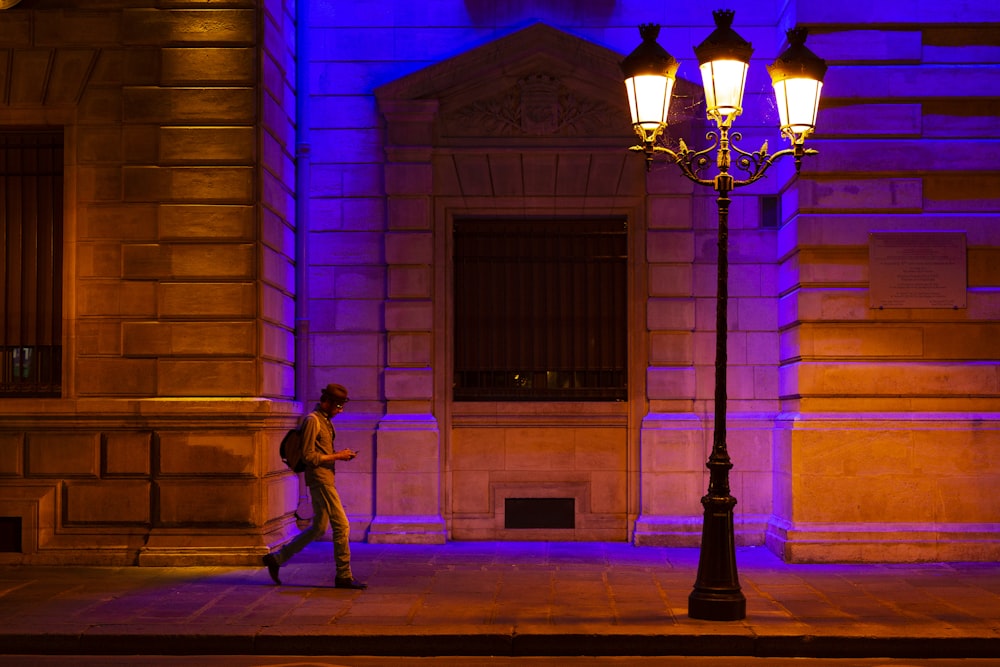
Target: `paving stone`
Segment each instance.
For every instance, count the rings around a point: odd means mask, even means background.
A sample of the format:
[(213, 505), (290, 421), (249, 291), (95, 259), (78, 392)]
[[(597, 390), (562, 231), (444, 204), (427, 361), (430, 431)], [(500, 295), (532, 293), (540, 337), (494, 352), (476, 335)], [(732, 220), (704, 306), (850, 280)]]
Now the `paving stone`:
[(788, 565), (760, 547), (738, 549), (738, 567), (748, 615), (739, 621), (707, 621), (687, 617), (687, 600), (697, 575), (698, 550), (632, 546), (621, 543), (576, 544), (461, 542), (437, 546), (352, 544), (355, 574), (371, 586), (365, 592), (334, 589), (328, 543), (312, 544), (281, 572), (286, 585), (274, 586), (263, 567), (0, 567), (0, 654), (92, 654), (137, 652), (192, 655), (203, 653), (311, 655), (620, 655), (626, 649), (636, 655), (720, 655), (808, 657), (917, 657), (1000, 658), (1000, 563)]

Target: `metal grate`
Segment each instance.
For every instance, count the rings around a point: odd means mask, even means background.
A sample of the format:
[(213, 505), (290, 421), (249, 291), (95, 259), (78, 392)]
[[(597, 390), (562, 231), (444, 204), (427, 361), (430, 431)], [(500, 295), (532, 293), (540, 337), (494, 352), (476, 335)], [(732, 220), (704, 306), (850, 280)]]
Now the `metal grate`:
[(627, 229), (624, 219), (538, 220), (461, 219), (454, 223), (454, 400), (622, 400), (626, 399), (627, 366)]
[(61, 387), (62, 347), (63, 147), (62, 133), (53, 131), (22, 131), (18, 132), (0, 132), (0, 238), (3, 244), (3, 265), (0, 271), (0, 396), (60, 396)]

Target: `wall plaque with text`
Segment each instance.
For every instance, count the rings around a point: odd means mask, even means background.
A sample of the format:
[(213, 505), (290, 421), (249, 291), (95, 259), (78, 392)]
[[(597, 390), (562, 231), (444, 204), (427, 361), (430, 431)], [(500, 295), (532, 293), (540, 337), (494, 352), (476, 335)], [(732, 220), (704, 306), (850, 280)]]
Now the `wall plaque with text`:
[(965, 232), (871, 232), (869, 238), (870, 307), (876, 308), (966, 308), (967, 272), (966, 237)]

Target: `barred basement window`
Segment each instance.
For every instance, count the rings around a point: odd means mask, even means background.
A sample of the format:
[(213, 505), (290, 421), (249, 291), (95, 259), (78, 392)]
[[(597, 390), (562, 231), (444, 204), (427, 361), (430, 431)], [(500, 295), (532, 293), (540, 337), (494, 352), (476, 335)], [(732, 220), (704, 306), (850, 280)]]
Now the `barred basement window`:
[(627, 371), (627, 231), (625, 219), (458, 219), (454, 225), (454, 399), (460, 401), (483, 400), (626, 400)]
[(0, 396), (16, 397), (59, 396), (61, 392), (62, 336), (63, 152), (63, 136), (61, 131), (22, 131), (0, 131), (0, 237), (3, 243), (3, 265), (0, 271)]

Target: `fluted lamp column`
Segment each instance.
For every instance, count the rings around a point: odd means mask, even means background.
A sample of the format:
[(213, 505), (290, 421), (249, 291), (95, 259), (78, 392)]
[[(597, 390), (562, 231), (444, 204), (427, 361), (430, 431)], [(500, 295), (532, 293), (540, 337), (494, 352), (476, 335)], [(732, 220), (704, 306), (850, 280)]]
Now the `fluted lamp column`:
[[(702, 501), (704, 512), (698, 574), (688, 602), (688, 613), (691, 618), (727, 621), (744, 619), (747, 605), (739, 583), (735, 554), (734, 509), (737, 502), (730, 492), (729, 471), (733, 468), (726, 442), (727, 379), (728, 231), (729, 194), (734, 189), (760, 180), (775, 161), (787, 155), (794, 155), (797, 174), (803, 157), (817, 152), (804, 147), (805, 138), (815, 129), (821, 86), (827, 64), (804, 47), (805, 29), (788, 31), (789, 48), (769, 67), (778, 103), (782, 135), (789, 139), (791, 147), (769, 155), (766, 141), (758, 151), (748, 153), (731, 143), (729, 132), (735, 118), (742, 114), (743, 94), (753, 48), (731, 28), (734, 12), (723, 9), (712, 13), (717, 27), (695, 50), (704, 85), (707, 117), (718, 127), (706, 137), (714, 143), (705, 149), (692, 152), (681, 138), (675, 151), (664, 144), (664, 131), (668, 123), (670, 97), (679, 63), (655, 42), (660, 28), (653, 23), (639, 26), (642, 43), (621, 62), (633, 124), (641, 143), (630, 148), (644, 154), (648, 170), (656, 157), (676, 165), (690, 181), (713, 188), (717, 194), (718, 226), (718, 266), (716, 308), (716, 341), (713, 446), (706, 466), (709, 471), (709, 488)], [(706, 157), (715, 150), (715, 176), (702, 176), (713, 161)], [(729, 172), (736, 168), (746, 176), (740, 179)]]

